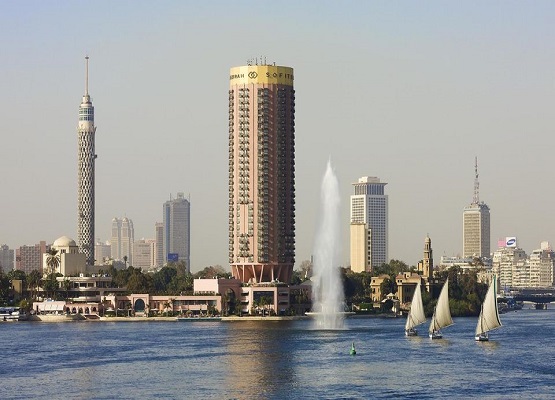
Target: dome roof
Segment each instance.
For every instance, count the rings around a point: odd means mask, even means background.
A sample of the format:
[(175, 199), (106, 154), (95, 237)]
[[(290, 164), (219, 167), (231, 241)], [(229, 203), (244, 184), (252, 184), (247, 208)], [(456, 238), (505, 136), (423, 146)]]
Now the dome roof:
[(75, 247), (77, 246), (75, 241), (72, 239), (66, 236), (63, 236), (59, 238), (53, 243), (53, 247)]

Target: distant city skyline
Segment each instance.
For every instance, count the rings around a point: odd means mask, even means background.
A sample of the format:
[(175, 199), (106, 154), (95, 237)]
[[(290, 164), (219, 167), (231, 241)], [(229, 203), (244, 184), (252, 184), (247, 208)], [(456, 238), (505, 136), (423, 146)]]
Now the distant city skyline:
[(142, 2), (126, 3), (98, 1), (93, 8), (79, 2), (45, 3), (4, 3), (0, 17), (0, 31), (4, 39), (0, 67), (2, 138), (2, 185), (0, 242), (14, 249), (67, 236), (78, 241), (76, 194), (78, 190), (76, 115), (83, 85), (83, 56), (91, 55), (94, 87), (95, 124), (98, 128), (95, 145), (95, 231), (93, 239), (109, 240), (111, 218), (115, 215), (133, 215), (136, 237), (153, 238), (153, 224), (160, 219), (160, 207), (171, 191), (183, 190), (195, 205), (191, 220), (191, 269), (197, 271), (209, 265), (229, 266), (228, 198), (228, 126), (226, 90), (230, 65), (242, 65), (250, 58), (276, 60), (295, 69), (296, 101), (295, 131), (296, 265), (311, 258), (319, 217), (319, 182), (331, 157), (341, 190), (342, 265), (349, 265), (349, 200), (352, 178), (369, 174), (389, 183), (389, 257), (415, 265), (422, 257), (422, 241), (428, 233), (433, 240), (436, 259), (444, 255), (463, 255), (462, 210), (472, 201), (472, 163), (475, 155), (480, 159), (481, 195), (492, 209), (490, 243), (492, 252), (499, 237), (515, 236), (524, 250), (531, 251), (542, 241), (555, 242), (554, 189), (548, 185), (552, 163), (549, 150), (555, 146), (552, 118), (555, 48), (555, 4), (549, 2), (426, 3), (426, 8), (419, 4), (387, 2), (320, 2), (316, 13), (313, 4), (284, 1), (277, 7), (244, 3)]

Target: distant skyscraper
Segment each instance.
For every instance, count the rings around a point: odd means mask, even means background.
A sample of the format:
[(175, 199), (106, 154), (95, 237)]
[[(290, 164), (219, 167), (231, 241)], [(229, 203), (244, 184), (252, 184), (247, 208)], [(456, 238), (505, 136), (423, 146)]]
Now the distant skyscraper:
[(163, 206), (163, 246), (164, 262), (171, 261), (176, 257), (178, 261), (185, 261), (188, 270), (190, 270), (190, 202), (185, 198), (183, 193), (177, 193), (177, 198), (166, 201)]
[(141, 240), (135, 241), (133, 245), (133, 266), (136, 268), (142, 268), (143, 270), (147, 270), (154, 266), (154, 260), (155, 240), (150, 239), (146, 240), (142, 238)]
[(160, 267), (164, 266), (164, 239), (163, 241), (164, 235), (164, 224), (159, 222), (155, 223), (155, 242), (156, 240), (155, 249), (155, 266)]
[(133, 265), (134, 262), (133, 257), (134, 233), (134, 228), (132, 220), (124, 216), (121, 223), (121, 251), (122, 259), (127, 256), (128, 265)]
[(14, 269), (14, 250), (9, 248), (7, 245), (4, 244), (0, 246), (0, 271), (2, 271), (6, 273)]
[(229, 92), (229, 260), (233, 276), (241, 281), (258, 283), (276, 280), (289, 283), (295, 260), (295, 92), (293, 86), (293, 68), (271, 65), (250, 65), (244, 66), (231, 68)]
[(86, 261), (88, 265), (94, 265), (95, 225), (95, 161), (96, 157), (95, 150), (95, 136), (96, 128), (94, 125), (94, 108), (88, 90), (88, 62), (89, 58), (87, 55), (86, 60), (85, 92), (79, 110), (78, 139), (78, 242), (79, 252), (86, 254)]
[(50, 250), (50, 246), (47, 246), (45, 241), (39, 241), (41, 242), (33, 246), (27, 246), (25, 245), (16, 250), (16, 269), (23, 271), (27, 274), (34, 270), (38, 270), (42, 275), (43, 271), (43, 254)]
[(112, 242), (108, 241), (105, 243), (101, 242), (99, 238), (96, 242), (95, 247), (95, 265), (103, 265), (105, 260), (109, 259), (111, 256), (111, 243)]
[(126, 256), (128, 265), (133, 265), (133, 253), (134, 233), (134, 229), (132, 220), (125, 217), (121, 219), (117, 218), (113, 218), (112, 223), (111, 251), (112, 259), (119, 261), (123, 261)]
[(378, 177), (361, 177), (357, 183), (353, 183), (354, 193), (351, 198), (351, 268), (355, 273), (364, 271), (371, 272), (373, 268), (388, 262), (388, 196), (384, 194), (385, 183), (380, 182)]
[(472, 204), (464, 208), (463, 215), (463, 257), (490, 257), (490, 210), (487, 204), (479, 201), (479, 190), (478, 171), (477, 158), (475, 158), (475, 170), (474, 193)]
[(111, 258), (114, 260), (122, 260), (121, 249), (121, 219), (116, 217), (112, 219), (111, 238), (110, 242), (111, 244)]

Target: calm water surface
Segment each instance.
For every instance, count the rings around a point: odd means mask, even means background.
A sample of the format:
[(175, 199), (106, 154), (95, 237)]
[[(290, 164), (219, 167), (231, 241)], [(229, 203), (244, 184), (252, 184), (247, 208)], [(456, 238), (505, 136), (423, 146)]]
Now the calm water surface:
[[(404, 319), (349, 319), (343, 331), (314, 331), (309, 321), (279, 322), (193, 322), (148, 322), (0, 323), (0, 336), (3, 352), (0, 367), (0, 398), (15, 399), (41, 398), (54, 399), (294, 399), (441, 398), (452, 397), (502, 399), (527, 397), (537, 399), (555, 397), (555, 310), (523, 310), (502, 315), (503, 327), (492, 333), (490, 343), (476, 343), (473, 339), (475, 318), (455, 318), (455, 324), (444, 331), (444, 339), (433, 341), (426, 337), (403, 337)], [(349, 356), (350, 345), (355, 341), (357, 356)]]

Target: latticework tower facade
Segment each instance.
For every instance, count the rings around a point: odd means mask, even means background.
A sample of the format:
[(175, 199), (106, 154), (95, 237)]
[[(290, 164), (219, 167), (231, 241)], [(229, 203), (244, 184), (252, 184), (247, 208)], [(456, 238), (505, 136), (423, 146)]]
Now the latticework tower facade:
[(94, 125), (94, 108), (88, 90), (88, 55), (86, 58), (86, 81), (85, 90), (79, 110), (78, 139), (78, 242), (79, 252), (86, 254), (86, 261), (88, 265), (94, 265), (95, 262), (94, 257), (95, 234), (94, 230), (95, 216), (95, 136), (96, 128)]

